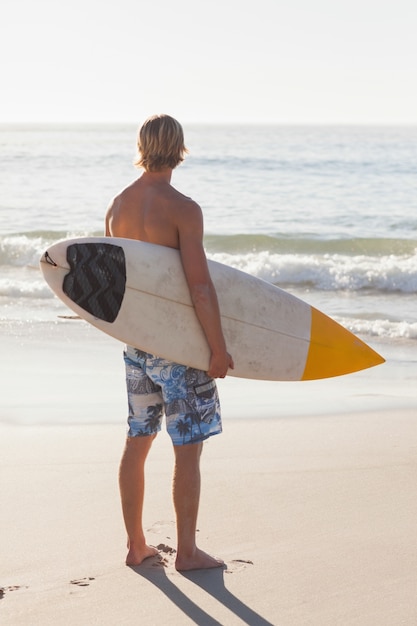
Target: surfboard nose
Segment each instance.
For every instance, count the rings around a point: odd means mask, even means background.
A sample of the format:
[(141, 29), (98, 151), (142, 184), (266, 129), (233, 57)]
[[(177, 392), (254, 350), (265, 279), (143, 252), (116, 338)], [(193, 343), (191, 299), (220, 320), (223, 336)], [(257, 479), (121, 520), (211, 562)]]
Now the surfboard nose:
[(312, 312), (310, 339), (310, 345), (302, 380), (309, 380), (334, 377), (366, 369), (384, 363), (385, 359), (352, 333), (330, 318), (311, 306)]

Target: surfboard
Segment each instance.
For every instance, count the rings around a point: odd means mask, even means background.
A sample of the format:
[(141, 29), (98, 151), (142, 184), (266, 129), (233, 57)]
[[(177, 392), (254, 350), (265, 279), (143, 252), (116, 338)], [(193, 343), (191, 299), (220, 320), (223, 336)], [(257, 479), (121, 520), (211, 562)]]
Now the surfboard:
[[(210, 352), (205, 336), (194, 310), (178, 250), (135, 240), (105, 237), (85, 237), (61, 241), (51, 246), (41, 257), (40, 265), (44, 278), (54, 293), (75, 313), (98, 329), (127, 344), (170, 360), (203, 370), (208, 369)], [(325, 378), (351, 373), (383, 363), (384, 359), (364, 342), (329, 317), (295, 296), (267, 282), (236, 269), (214, 261), (209, 261), (209, 268), (218, 296), (223, 329), (229, 352), (233, 355), (235, 369), (228, 372), (235, 377), (266, 380), (295, 381)]]

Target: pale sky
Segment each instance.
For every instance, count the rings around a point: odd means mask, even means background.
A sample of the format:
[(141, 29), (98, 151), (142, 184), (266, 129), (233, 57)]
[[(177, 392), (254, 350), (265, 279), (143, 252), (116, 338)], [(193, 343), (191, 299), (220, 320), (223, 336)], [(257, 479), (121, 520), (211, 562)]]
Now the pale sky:
[(66, 0), (2, 0), (0, 8), (0, 122), (142, 122), (149, 114), (165, 112), (175, 116), (183, 123), (392, 123), (417, 124), (417, 0)]

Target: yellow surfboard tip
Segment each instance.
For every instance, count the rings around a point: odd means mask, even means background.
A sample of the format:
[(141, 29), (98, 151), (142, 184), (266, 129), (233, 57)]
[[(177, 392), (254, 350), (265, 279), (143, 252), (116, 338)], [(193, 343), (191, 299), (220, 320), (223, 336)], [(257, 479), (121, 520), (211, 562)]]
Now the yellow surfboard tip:
[(333, 320), (313, 307), (311, 307), (312, 315), (310, 337), (310, 345), (302, 380), (310, 380), (333, 377), (351, 373), (379, 365), (385, 362), (385, 359), (355, 335)]

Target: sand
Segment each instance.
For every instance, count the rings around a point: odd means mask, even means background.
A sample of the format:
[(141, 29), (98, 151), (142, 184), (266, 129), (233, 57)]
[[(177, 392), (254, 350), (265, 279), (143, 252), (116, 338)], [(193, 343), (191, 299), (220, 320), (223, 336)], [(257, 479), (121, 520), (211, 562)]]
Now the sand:
[[(377, 399), (371, 378), (343, 379), (331, 386), (262, 387), (231, 379), (222, 383), (224, 402), (224, 433), (206, 442), (202, 462), (203, 485), (197, 537), (201, 548), (226, 560), (225, 569), (180, 574), (174, 568), (175, 528), (171, 495), (172, 450), (168, 436), (162, 431), (155, 442), (148, 461), (144, 520), (149, 542), (160, 547), (160, 555), (137, 568), (125, 567), (125, 537), (118, 492), (117, 471), (125, 434), (123, 381), (118, 358), (121, 346), (98, 339), (93, 352), (80, 357), (80, 343), (66, 337), (58, 342), (52, 331), (47, 342), (21, 341), (25, 362), (15, 354), (2, 369), (4, 386), (0, 430), (1, 507), (0, 514), (0, 622), (11, 626), (62, 625), (172, 625), (331, 626), (415, 626), (417, 622), (417, 480), (417, 401), (410, 391), (406, 405), (398, 384), (380, 390)], [(17, 394), (16, 373), (22, 367), (31, 369), (24, 392)], [(61, 379), (64, 371), (72, 385), (70, 394), (64, 392)], [(290, 394), (298, 398), (297, 411), (288, 411)], [(323, 388), (331, 390), (329, 404), (323, 397)], [(378, 382), (394, 373), (380, 371)], [(261, 406), (263, 418), (254, 412)], [(93, 423), (98, 411), (101, 423)], [(413, 370), (408, 370), (408, 389)]]

